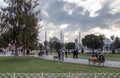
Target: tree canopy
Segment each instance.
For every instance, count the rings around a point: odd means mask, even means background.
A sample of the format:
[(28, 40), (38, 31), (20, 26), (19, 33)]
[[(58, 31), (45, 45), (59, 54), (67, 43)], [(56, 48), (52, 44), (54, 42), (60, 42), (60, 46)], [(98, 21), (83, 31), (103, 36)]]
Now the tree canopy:
[(86, 35), (82, 40), (83, 45), (89, 48), (94, 52), (95, 49), (103, 49), (101, 48), (105, 45), (104, 44), (102, 36), (98, 35), (100, 36), (93, 35), (95, 34), (89, 34), (91, 35)]
[(8, 7), (1, 10), (3, 11), (1, 12), (3, 17), (1, 19), (1, 23), (3, 27), (0, 28), (6, 28), (4, 32), (5, 33), (9, 34), (9, 38), (7, 39), (9, 39), (7, 43), (9, 43), (9, 41), (12, 41), (14, 43), (16, 42), (20, 45), (18, 46), (23, 45), (23, 46), (31, 49), (35, 48), (33, 47), (36, 46), (37, 42), (38, 31), (41, 26), (38, 26), (38, 22), (41, 21), (41, 17), (39, 16), (40, 12), (40, 10), (35, 10), (35, 9), (38, 5), (37, 0), (5, 0), (5, 3), (9, 4), (8, 5)]
[(120, 48), (120, 38), (118, 37), (116, 37), (112, 44), (113, 48), (113, 49), (117, 49)]
[(74, 42), (70, 42), (66, 44), (65, 47), (67, 49), (75, 49), (75, 43)]
[(54, 49), (57, 51), (60, 49), (61, 49), (61, 43), (60, 42), (52, 41), (54, 42), (49, 42), (49, 46), (51, 50)]
[[(5, 3), (9, 5), (6, 8), (2, 9), (1, 13), (0, 24), (0, 29), (4, 30), (2, 31), (1, 32), (0, 36), (1, 38), (0, 39), (5, 40), (7, 40), (3, 42), (7, 42), (5, 44), (10, 44), (8, 43), (15, 44), (17, 50), (17, 47), (22, 46), (25, 48), (34, 49), (38, 45), (38, 41), (37, 37), (39, 32), (39, 30), (41, 27), (42, 26), (37, 24), (41, 21), (41, 19), (40, 10), (36, 8), (39, 4), (38, 5), (38, 0), (4, 0)], [(5, 43), (1, 43), (3, 46), (4, 44)], [(7, 36), (9, 37), (6, 37)]]

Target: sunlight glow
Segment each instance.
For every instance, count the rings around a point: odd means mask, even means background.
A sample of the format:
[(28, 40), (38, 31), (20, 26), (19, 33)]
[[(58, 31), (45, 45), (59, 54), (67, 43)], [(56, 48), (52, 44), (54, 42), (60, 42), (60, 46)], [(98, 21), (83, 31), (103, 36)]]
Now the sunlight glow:
[(68, 24), (62, 24), (60, 27), (60, 29), (64, 29), (68, 27), (70, 25)]
[(110, 38), (111, 35), (118, 36), (120, 37), (120, 33), (119, 35), (120, 31), (120, 29), (115, 27), (112, 27), (108, 29), (103, 29), (96, 27), (98, 28), (94, 28), (84, 34), (97, 34), (95, 35), (104, 34), (106, 36), (104, 37)]

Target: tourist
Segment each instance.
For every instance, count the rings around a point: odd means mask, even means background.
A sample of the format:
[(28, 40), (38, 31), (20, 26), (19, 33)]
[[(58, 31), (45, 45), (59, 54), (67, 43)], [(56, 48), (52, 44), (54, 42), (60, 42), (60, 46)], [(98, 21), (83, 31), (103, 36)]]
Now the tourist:
[(78, 56), (78, 50), (76, 50), (78, 49), (74, 50), (73, 54), (73, 58), (76, 58), (77, 60)]
[(81, 52), (84, 53), (84, 49), (82, 48)]
[(105, 57), (103, 52), (102, 51), (99, 57), (99, 58), (103, 63), (105, 61)]
[(46, 52), (45, 50), (47, 57), (48, 55), (48, 50), (46, 48)]
[(65, 50), (63, 49), (61, 53), (61, 61), (64, 61), (64, 56)]
[(60, 62), (61, 58), (61, 50), (59, 48), (58, 53), (58, 59)]
[(30, 52), (28, 48), (26, 51), (26, 55), (28, 55)]
[(65, 55), (67, 59), (68, 50), (65, 50)]

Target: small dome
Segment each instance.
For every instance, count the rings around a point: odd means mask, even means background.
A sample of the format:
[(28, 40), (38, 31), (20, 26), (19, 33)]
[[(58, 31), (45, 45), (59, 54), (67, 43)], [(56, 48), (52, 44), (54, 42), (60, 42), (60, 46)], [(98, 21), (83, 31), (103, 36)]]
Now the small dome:
[(60, 42), (60, 41), (57, 37), (53, 37), (53, 39), (52, 37), (50, 41), (53, 42)]
[(104, 44), (111, 44), (112, 43), (110, 39), (106, 38), (102, 41), (104, 41)]

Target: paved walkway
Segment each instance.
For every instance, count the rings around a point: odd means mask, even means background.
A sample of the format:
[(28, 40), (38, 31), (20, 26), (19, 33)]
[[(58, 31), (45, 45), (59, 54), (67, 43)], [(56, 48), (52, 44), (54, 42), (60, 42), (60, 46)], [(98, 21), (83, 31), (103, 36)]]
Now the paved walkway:
[[(89, 65), (88, 60), (89, 59), (78, 59), (68, 58), (64, 58), (64, 61), (61, 62), (65, 62), (70, 63), (80, 64)], [(109, 67), (111, 67), (120, 68), (120, 61), (105, 61), (104, 66)], [(33, 57), (44, 59), (48, 60), (59, 61), (58, 59), (54, 59), (53, 56), (54, 55), (47, 55), (49, 56), (44, 55), (40, 57), (36, 56), (38, 55), (33, 55)], [(0, 54), (0, 56), (5, 56), (3, 57), (7, 56), (11, 56), (11, 53), (6, 53), (8, 54), (3, 55), (5, 54)], [(95, 65), (96, 66), (98, 66), (97, 62)], [(92, 62), (91, 65), (93, 65)], [(100, 65), (103, 66), (103, 64)]]
[[(64, 61), (61, 62), (65, 62), (70, 63), (80, 64), (89, 65), (88, 60), (89, 59), (78, 59), (68, 58), (64, 58)], [(111, 67), (120, 68), (120, 61), (105, 61), (104, 66), (109, 67)], [(58, 59), (54, 59), (52, 55), (47, 55), (49, 56), (44, 55), (40, 57), (36, 56), (33, 57), (35, 57), (44, 59), (48, 60), (59, 61)], [(95, 64), (94, 65), (97, 66), (98, 66), (98, 63), (97, 63)], [(100, 65), (103, 66), (103, 63)], [(91, 64), (92, 66), (93, 64), (92, 62)]]

